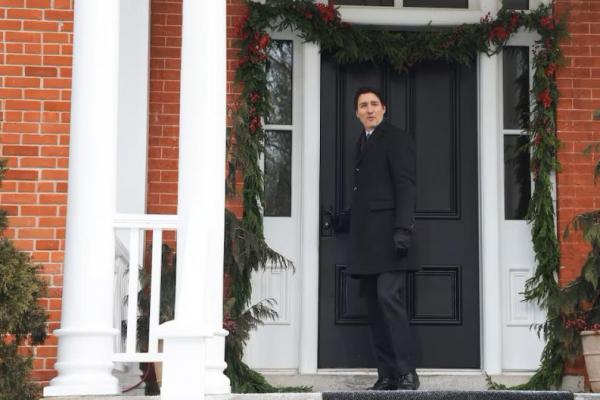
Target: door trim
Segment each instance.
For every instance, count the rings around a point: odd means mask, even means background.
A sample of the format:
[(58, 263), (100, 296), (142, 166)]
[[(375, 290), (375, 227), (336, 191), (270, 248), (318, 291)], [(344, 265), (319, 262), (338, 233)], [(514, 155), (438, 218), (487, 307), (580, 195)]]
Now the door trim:
[[(499, 85), (499, 57), (482, 55), (478, 59), (478, 113), (479, 205), (480, 209), (479, 222), (480, 272), (480, 297), (481, 363), (482, 369), (491, 374), (501, 373), (502, 338), (501, 287), (499, 244), (500, 201), (499, 192), (499, 161), (500, 145), (498, 105)], [(320, 75), (321, 59), (318, 45), (308, 43), (303, 45), (303, 96), (302, 190), (301, 243), (300, 265), (301, 279), (301, 316), (299, 352), (299, 373), (304, 374), (318, 373), (318, 303), (319, 231), (320, 100)]]
[[(501, 85), (500, 60), (498, 55), (490, 56), (479, 54), (477, 61), (479, 193), (480, 306), (480, 339), (481, 369), (491, 375), (502, 374), (502, 281), (500, 253), (501, 194), (503, 190), (501, 183), (502, 138), (500, 104)], [(300, 256), (298, 271), (301, 275), (301, 296), (299, 354), (299, 374), (318, 374), (318, 322), (319, 214), (320, 114), (320, 72), (321, 66), (320, 47), (312, 43), (303, 43), (303, 63), (302, 168), (301, 233)], [(481, 16), (489, 11), (494, 15), (498, 8), (497, 0), (480, 0)], [(384, 24), (365, 8), (359, 23)], [(457, 24), (468, 22), (469, 13), (452, 21)], [(399, 25), (405, 24), (416, 25), (420, 22), (402, 20)], [(531, 6), (535, 9), (540, 1), (548, 4), (548, 0), (535, 0)]]

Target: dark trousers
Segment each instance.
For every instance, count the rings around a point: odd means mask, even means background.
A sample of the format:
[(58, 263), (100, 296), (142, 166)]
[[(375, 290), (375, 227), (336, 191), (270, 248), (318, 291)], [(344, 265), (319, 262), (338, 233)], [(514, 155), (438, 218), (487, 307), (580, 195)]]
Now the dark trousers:
[(409, 327), (405, 301), (406, 295), (406, 273), (401, 271), (394, 271), (361, 278), (361, 290), (367, 301), (370, 329), (377, 365), (379, 377), (399, 377), (414, 370), (414, 357), (416, 344), (411, 331)]

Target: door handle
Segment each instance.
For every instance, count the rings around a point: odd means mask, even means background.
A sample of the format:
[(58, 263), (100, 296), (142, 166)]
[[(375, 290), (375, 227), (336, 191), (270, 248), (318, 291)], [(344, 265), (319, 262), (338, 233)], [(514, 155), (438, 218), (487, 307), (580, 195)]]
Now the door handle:
[(350, 220), (351, 210), (347, 209), (339, 213), (334, 212), (333, 208), (334, 207), (330, 205), (328, 209), (323, 208), (321, 221), (322, 219), (321, 229), (323, 235), (328, 236), (334, 233), (345, 233), (349, 231), (350, 225)]

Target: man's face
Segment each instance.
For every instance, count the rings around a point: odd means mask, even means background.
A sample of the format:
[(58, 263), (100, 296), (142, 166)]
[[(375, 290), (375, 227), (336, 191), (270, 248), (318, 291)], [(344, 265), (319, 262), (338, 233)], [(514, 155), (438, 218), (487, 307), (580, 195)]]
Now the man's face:
[(373, 130), (382, 120), (386, 110), (378, 97), (373, 93), (364, 93), (359, 96), (357, 103), (356, 115), (366, 130)]

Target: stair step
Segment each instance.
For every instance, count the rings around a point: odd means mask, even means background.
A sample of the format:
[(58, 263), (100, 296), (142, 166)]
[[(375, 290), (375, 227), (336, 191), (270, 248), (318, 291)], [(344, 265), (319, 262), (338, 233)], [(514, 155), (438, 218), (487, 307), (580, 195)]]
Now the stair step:
[(410, 391), (401, 390), (397, 391), (375, 391), (371, 392), (367, 391), (355, 392), (322, 392), (322, 400), (574, 400), (574, 393), (563, 391), (514, 391), (508, 390), (486, 391), (431, 391), (427, 390), (423, 391)]
[[(285, 393), (249, 394), (206, 395), (204, 400), (481, 400), (519, 400), (523, 399), (530, 400), (563, 400), (600, 400), (600, 393), (543, 392), (507, 391), (439, 391), (419, 390), (408, 392), (404, 391), (388, 392), (334, 392), (312, 393)], [(65, 397), (55, 397), (45, 398), (45, 400), (160, 400), (160, 396), (69, 396)], [(570, 397), (554, 397), (554, 394), (566, 395)], [(462, 396), (464, 397), (443, 397), (444, 396)], [(501, 397), (504, 393), (505, 397)]]
[[(262, 371), (266, 379), (273, 385), (277, 387), (296, 386), (309, 386), (316, 392), (360, 391), (372, 386), (377, 378), (376, 373), (361, 372), (357, 373), (344, 373), (292, 374), (279, 374), (271, 372)], [(419, 390), (440, 391), (482, 391), (487, 390), (488, 386), (485, 375), (479, 371), (475, 372), (464, 371), (460, 372), (451, 372), (418, 370), (421, 385)], [(503, 384), (509, 387), (525, 383), (529, 380), (531, 374), (516, 373), (512, 374), (492, 375), (493, 382)], [(573, 392), (585, 392), (583, 376), (568, 375), (564, 377), (561, 387), (555, 389)]]

